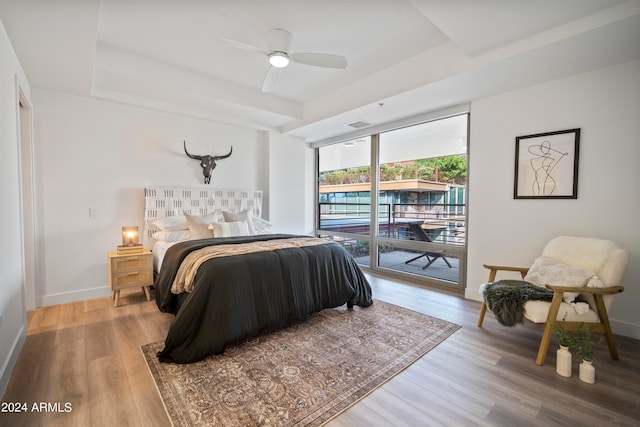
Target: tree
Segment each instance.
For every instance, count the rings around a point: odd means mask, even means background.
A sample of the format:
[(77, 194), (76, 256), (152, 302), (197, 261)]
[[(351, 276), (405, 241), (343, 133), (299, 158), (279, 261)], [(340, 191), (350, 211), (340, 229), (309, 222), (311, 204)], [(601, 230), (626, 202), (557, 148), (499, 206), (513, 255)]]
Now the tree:
[[(467, 176), (467, 166), (466, 157), (459, 155), (422, 159), (400, 163), (392, 163), (380, 165), (380, 181), (393, 181), (399, 179), (415, 179), (465, 185)], [(320, 182), (324, 185), (353, 184), (370, 182), (371, 176), (370, 166), (358, 167), (322, 172), (320, 176)]]
[(435, 163), (439, 173), (438, 181), (443, 182), (457, 184), (465, 184), (466, 182), (467, 165), (466, 158), (457, 154), (456, 156), (448, 156), (435, 159)]

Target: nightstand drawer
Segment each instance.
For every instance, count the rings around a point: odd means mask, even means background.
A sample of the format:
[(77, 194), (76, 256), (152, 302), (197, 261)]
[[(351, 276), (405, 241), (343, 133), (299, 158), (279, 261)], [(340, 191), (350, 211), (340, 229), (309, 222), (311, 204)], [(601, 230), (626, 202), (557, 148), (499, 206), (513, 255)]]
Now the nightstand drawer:
[(123, 257), (115, 257), (111, 259), (112, 265), (112, 273), (116, 274), (138, 270), (148, 269), (152, 269), (153, 265), (153, 257), (149, 254), (142, 254), (138, 255), (135, 255)]
[(137, 271), (132, 271), (124, 273), (118, 273), (113, 275), (112, 280), (112, 289), (115, 290), (122, 288), (126, 288), (136, 286), (148, 286), (153, 284), (153, 274), (152, 270), (147, 269), (143, 270)]

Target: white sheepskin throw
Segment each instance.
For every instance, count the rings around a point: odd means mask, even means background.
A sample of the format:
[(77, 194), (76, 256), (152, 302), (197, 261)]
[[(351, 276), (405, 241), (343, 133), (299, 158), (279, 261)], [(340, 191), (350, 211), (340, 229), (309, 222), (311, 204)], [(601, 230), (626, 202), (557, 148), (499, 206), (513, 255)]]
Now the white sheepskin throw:
[(561, 236), (550, 240), (545, 247), (542, 255), (552, 258), (565, 264), (586, 269), (594, 272), (598, 272), (608, 258), (610, 253), (618, 247), (611, 241), (602, 239), (585, 237)]
[(623, 274), (628, 258), (628, 252), (620, 248), (612, 241), (598, 238), (567, 236), (559, 236), (549, 241), (543, 251), (542, 256), (546, 256), (568, 265), (585, 269), (596, 273), (605, 286), (593, 284), (586, 285), (592, 287), (606, 287), (619, 284)]

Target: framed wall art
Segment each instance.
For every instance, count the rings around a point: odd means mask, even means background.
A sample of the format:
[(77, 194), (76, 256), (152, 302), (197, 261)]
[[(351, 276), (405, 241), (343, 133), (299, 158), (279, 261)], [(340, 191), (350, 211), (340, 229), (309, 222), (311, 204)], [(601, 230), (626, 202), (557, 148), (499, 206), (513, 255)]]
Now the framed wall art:
[(514, 195), (514, 199), (577, 199), (578, 171), (578, 159), (580, 135), (580, 128), (516, 137)]

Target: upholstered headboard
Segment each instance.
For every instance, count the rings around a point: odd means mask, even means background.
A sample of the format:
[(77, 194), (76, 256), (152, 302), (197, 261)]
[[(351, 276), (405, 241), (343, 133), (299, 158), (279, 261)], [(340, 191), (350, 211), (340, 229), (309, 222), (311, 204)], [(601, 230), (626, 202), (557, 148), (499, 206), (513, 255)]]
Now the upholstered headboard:
[(222, 211), (235, 212), (240, 212), (244, 210), (249, 210), (253, 217), (261, 218), (262, 210), (262, 191), (258, 190), (232, 189), (177, 188), (165, 187), (147, 187), (145, 191), (145, 228), (143, 236), (143, 244), (149, 248), (153, 248), (155, 241), (152, 236), (158, 229), (152, 223), (155, 219), (173, 216), (180, 216), (185, 213), (193, 215), (204, 215), (216, 213), (222, 222)]

